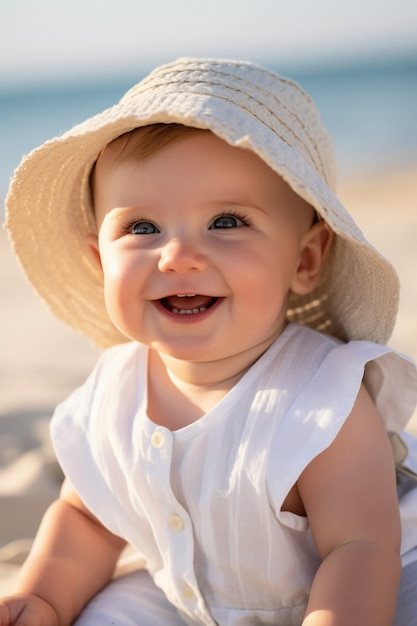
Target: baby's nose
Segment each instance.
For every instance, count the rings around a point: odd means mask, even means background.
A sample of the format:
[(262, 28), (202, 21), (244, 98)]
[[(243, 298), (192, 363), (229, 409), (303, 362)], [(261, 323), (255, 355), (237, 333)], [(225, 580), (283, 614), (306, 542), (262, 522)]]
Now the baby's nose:
[(161, 272), (174, 272), (183, 273), (191, 271), (202, 271), (207, 265), (206, 257), (199, 248), (197, 244), (178, 238), (173, 238), (162, 249), (160, 258), (158, 263), (158, 267)]

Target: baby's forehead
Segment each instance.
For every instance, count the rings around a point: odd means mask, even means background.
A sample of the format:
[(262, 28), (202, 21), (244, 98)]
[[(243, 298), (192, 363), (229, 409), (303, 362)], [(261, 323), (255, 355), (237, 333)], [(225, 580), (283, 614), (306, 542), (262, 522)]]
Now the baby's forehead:
[[(174, 124), (157, 124), (136, 128), (117, 137), (106, 145), (100, 153), (93, 168), (110, 173), (116, 170), (124, 164), (133, 166), (142, 162), (150, 160), (169, 149), (174, 156), (174, 165), (179, 157), (185, 153), (192, 164), (205, 163), (209, 170), (222, 156), (228, 161), (228, 169), (223, 173), (231, 178), (236, 163), (248, 163), (252, 174), (260, 168), (282, 181), (282, 177), (248, 146), (244, 147), (233, 145), (210, 130)], [(168, 159), (168, 166), (173, 164)]]

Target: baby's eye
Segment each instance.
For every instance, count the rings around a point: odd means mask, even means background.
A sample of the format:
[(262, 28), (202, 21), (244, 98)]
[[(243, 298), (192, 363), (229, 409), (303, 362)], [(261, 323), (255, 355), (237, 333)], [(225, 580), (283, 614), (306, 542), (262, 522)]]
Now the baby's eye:
[(215, 218), (209, 228), (210, 229), (226, 229), (235, 228), (247, 225), (247, 221), (242, 217), (236, 215), (226, 214)]
[(152, 222), (144, 221), (140, 221), (134, 223), (130, 228), (130, 233), (136, 235), (145, 235), (154, 234), (159, 232), (158, 228)]

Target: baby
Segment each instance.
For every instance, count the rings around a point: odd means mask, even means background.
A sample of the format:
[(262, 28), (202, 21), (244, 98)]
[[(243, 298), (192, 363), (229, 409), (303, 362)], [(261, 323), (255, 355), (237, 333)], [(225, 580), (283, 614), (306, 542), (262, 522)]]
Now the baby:
[[(119, 104), (45, 144), (26, 158), (14, 176), (7, 203), (7, 228), (28, 277), (56, 314), (106, 349), (86, 383), (57, 408), (51, 426), (53, 445), (66, 477), (59, 498), (46, 512), (29, 558), (22, 568), (14, 595), (0, 601), (0, 624), (103, 626), (199, 625), (408, 626), (417, 624), (415, 581), (417, 558), (417, 488), (407, 488), (400, 514), (394, 460), (387, 432), (401, 432), (411, 415), (417, 399), (417, 375), (413, 362), (385, 346), (394, 326), (399, 287), (394, 269), (368, 243), (334, 194), (334, 160), (331, 143), (308, 96), (294, 83), (250, 63), (218, 60), (183, 59), (154, 71), (126, 94)], [(119, 568), (121, 553), (128, 544), (132, 553), (128, 569)]]

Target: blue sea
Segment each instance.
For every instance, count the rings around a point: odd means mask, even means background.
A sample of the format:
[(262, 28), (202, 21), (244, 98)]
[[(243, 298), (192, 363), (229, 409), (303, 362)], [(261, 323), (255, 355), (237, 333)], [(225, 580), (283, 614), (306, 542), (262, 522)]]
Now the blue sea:
[[(292, 67), (282, 67), (270, 59), (264, 65), (298, 81), (311, 95), (319, 110), (324, 124), (334, 139), (340, 174), (355, 173), (361, 170), (378, 170), (417, 163), (417, 54), (413, 57), (369, 61)], [(60, 134), (74, 125), (114, 104), (126, 90), (144, 76), (145, 71), (129, 76), (111, 76), (99, 82), (95, 80), (54, 84), (40, 84), (25, 88), (0, 86), (0, 194), (3, 205), (10, 178), (22, 156), (51, 137)]]

